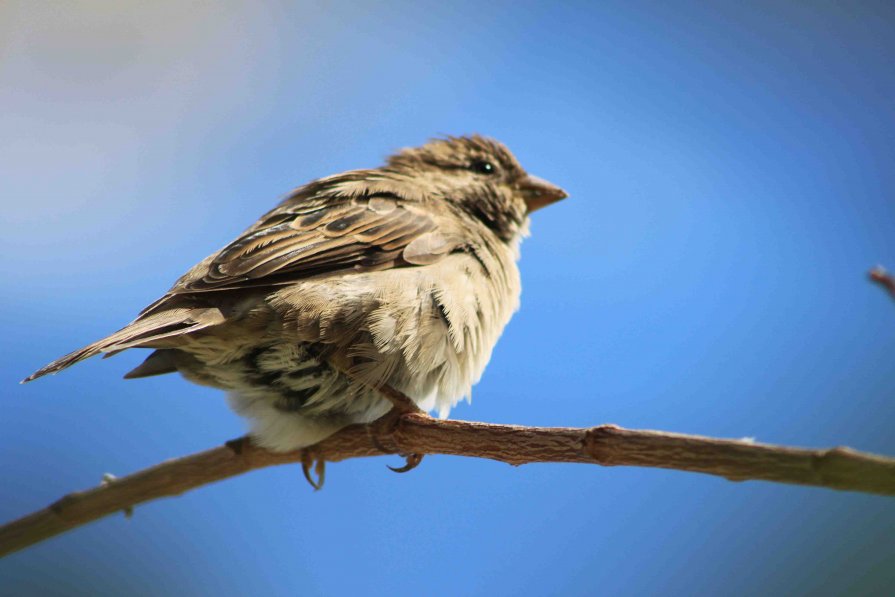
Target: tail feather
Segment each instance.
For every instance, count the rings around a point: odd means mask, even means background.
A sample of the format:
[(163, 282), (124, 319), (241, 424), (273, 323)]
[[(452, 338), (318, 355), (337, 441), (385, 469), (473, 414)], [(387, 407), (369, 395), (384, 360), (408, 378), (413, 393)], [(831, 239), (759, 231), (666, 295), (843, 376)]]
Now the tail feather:
[(124, 379), (131, 379), (147, 377), (172, 373), (178, 371), (174, 356), (174, 351), (167, 349), (159, 349), (154, 351), (145, 359), (143, 363), (124, 375)]
[(23, 384), (48, 374), (54, 374), (78, 362), (102, 353), (113, 354), (132, 347), (157, 347), (154, 343), (191, 333), (223, 323), (224, 317), (218, 308), (174, 308), (139, 318), (127, 326), (109, 336), (64, 356), (48, 364), (24, 379)]

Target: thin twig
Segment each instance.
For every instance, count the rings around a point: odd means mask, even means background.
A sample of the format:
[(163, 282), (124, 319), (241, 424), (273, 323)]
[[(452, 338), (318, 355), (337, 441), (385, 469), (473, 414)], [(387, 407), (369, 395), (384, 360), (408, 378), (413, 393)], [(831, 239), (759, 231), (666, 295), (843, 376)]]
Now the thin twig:
[(868, 273), (871, 280), (887, 290), (891, 297), (895, 300), (895, 279), (887, 271), (883, 266), (877, 266)]
[(335, 462), (351, 458), (382, 455), (388, 453), (417, 454), (445, 454), (485, 458), (513, 464), (559, 462), (654, 467), (712, 474), (736, 481), (763, 480), (895, 496), (895, 459), (839, 448), (812, 450), (654, 431), (630, 430), (610, 425), (587, 428), (548, 428), (437, 420), (422, 414), (405, 414), (365, 426), (353, 425), (305, 450), (288, 453), (268, 452), (243, 437), (211, 450), (168, 461), (125, 477), (108, 479), (97, 487), (65, 496), (48, 507), (0, 527), (0, 557), (95, 520), (161, 497), (174, 496), (204, 485), (263, 467), (313, 460)]

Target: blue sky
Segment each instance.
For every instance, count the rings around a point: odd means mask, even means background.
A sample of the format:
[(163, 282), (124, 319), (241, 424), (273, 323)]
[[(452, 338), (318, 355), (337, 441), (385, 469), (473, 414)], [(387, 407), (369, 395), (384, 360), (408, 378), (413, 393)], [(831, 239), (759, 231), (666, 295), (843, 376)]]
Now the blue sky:
[[(91, 362), (25, 387), (15, 383), (38, 366), (122, 326), (196, 261), (225, 244), (292, 188), (320, 175), (378, 164), (389, 152), (439, 134), (484, 133), (505, 141), (529, 170), (566, 188), (571, 198), (537, 214), (522, 252), (523, 305), (499, 343), (471, 405), (458, 406), (453, 417), (520, 424), (586, 426), (602, 423), (818, 447), (840, 445), (895, 455), (892, 357), (895, 352), (895, 304), (864, 278), (877, 262), (895, 267), (895, 69), (895, 10), (887, 3), (446, 3), (82, 3), (54, 4), (11, 2), (0, 6), (0, 172), (3, 221), (0, 306), (1, 382), (0, 518), (9, 519), (45, 505), (65, 493), (239, 436), (245, 429), (218, 392), (171, 377), (125, 382), (120, 376), (143, 358), (138, 352)], [(326, 490), (313, 494), (296, 466), (265, 470), (136, 509), (133, 519), (110, 518), (0, 561), (0, 594), (80, 595), (367, 594), (880, 594), (895, 581), (895, 512), (891, 499), (647, 469), (560, 465), (510, 466), (436, 455), (410, 474), (392, 475), (384, 458), (330, 465)]]

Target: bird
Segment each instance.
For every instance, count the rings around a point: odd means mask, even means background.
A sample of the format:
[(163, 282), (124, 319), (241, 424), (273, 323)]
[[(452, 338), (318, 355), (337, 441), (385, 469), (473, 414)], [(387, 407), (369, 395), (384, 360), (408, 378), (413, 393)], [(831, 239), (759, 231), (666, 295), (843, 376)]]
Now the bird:
[(123, 329), (51, 362), (23, 380), (23, 384), (101, 353), (107, 357), (131, 348), (154, 349), (144, 362), (124, 376), (131, 379), (178, 372), (191, 382), (226, 390), (231, 408), (248, 419), (251, 440), (265, 449), (282, 452), (310, 446), (350, 424), (372, 422), (390, 411), (392, 404), (380, 391), (387, 387), (408, 397), (422, 410), (443, 417), (477, 384), (503, 330), (520, 304), (521, 282), (517, 264), (521, 240), (528, 235), (531, 213), (568, 196), (561, 188), (526, 172), (506, 146), (493, 138), (477, 135), (443, 137), (394, 153), (378, 168), (353, 170), (314, 180), (296, 189), (225, 247), (198, 263)]

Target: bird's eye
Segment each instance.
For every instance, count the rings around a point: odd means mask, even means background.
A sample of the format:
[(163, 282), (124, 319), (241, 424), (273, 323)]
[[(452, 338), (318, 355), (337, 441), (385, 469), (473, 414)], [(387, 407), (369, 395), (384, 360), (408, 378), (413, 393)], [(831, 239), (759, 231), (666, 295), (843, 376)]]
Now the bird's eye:
[(481, 174), (490, 175), (496, 172), (496, 168), (491, 162), (483, 160), (477, 160), (472, 163), (470, 168), (474, 171)]

